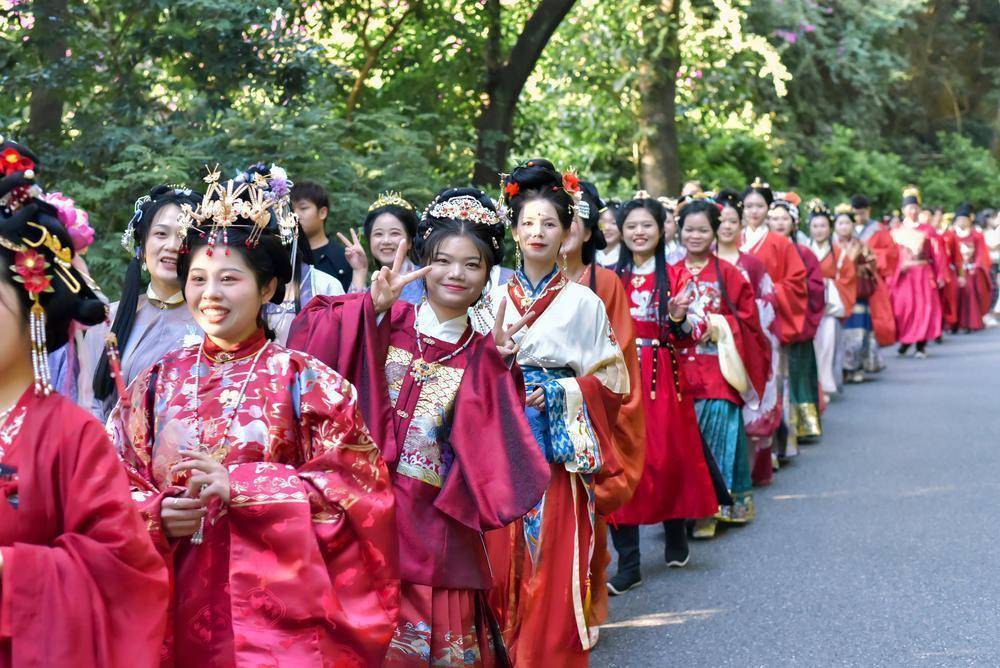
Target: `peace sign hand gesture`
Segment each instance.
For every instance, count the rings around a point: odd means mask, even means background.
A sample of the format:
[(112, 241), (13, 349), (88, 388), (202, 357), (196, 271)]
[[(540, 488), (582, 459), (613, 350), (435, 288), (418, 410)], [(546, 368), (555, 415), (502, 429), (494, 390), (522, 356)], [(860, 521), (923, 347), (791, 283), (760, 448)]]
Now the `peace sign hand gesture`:
[(345, 256), (352, 269), (366, 274), (369, 266), (368, 259), (356, 231), (352, 227), (350, 240), (343, 234), (339, 232), (336, 235), (345, 248)]
[(492, 331), (497, 349), (505, 363), (515, 357), (520, 348), (519, 344), (514, 343), (513, 335), (525, 327), (530, 319), (534, 316), (534, 312), (530, 311), (510, 326), (504, 326), (505, 316), (508, 300), (504, 298), (498, 309), (494, 326)]
[(398, 299), (403, 289), (407, 284), (420, 279), (429, 274), (432, 269), (430, 266), (421, 268), (407, 274), (402, 274), (401, 270), (405, 260), (408, 245), (407, 241), (401, 241), (397, 248), (392, 267), (383, 267), (373, 274), (370, 290), (376, 313), (383, 313), (389, 310)]
[(693, 302), (695, 297), (693, 293), (685, 290), (683, 293), (672, 298), (668, 302), (668, 311), (671, 318), (677, 322), (681, 322), (686, 318), (688, 309)]

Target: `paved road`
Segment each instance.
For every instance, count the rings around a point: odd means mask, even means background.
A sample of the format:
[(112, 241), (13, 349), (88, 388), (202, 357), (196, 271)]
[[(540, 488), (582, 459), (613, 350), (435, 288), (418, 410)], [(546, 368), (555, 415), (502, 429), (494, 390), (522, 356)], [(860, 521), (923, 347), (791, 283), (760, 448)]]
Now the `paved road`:
[(793, 464), (779, 473), (773, 486), (757, 494), (758, 518), (752, 525), (724, 532), (713, 541), (692, 543), (692, 561), (685, 570), (667, 570), (662, 561), (662, 529), (650, 526), (643, 535), (644, 586), (611, 601), (611, 616), (590, 662), (594, 667), (790, 666), (1000, 666), (1000, 348), (1000, 330), (948, 338), (943, 346), (932, 345), (929, 360), (888, 358), (889, 366), (876, 380), (847, 388), (847, 394), (826, 411), (822, 443), (807, 447)]

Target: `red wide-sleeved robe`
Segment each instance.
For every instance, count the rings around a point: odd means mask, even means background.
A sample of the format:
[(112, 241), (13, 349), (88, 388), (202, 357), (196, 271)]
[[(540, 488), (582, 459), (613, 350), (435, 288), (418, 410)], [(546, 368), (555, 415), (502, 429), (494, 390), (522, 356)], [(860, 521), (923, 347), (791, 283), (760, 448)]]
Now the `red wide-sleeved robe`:
[[(647, 267), (639, 267), (635, 273), (621, 277), (631, 304), (630, 312), (634, 321), (642, 373), (642, 395), (646, 416), (646, 454), (642, 475), (631, 501), (610, 516), (615, 524), (652, 524), (672, 519), (695, 519), (713, 516), (718, 508), (718, 501), (696, 416), (693, 396), (685, 392), (676, 347), (680, 342), (665, 323), (658, 322), (656, 277), (650, 260)], [(670, 264), (667, 273), (672, 295), (682, 287), (683, 267)], [(704, 322), (696, 322), (691, 337), (697, 340), (704, 333)]]
[(890, 283), (892, 304), (895, 315), (898, 339), (901, 344), (911, 344), (935, 339), (941, 335), (943, 319), (939, 285), (944, 285), (947, 279), (947, 268), (939, 250), (940, 244), (934, 229), (928, 225), (905, 221), (892, 232), (892, 237), (898, 248), (900, 259)]
[(0, 592), (0, 666), (36, 667), (125, 668), (155, 665), (160, 655), (169, 596), (167, 571), (130, 499), (125, 473), (101, 425), (82, 409), (58, 394), (39, 398), (29, 386), (0, 427), (0, 549), (4, 560)]
[[(130, 474), (134, 495), (152, 538), (171, 567), (173, 578), (172, 608), (162, 664), (183, 667), (240, 668), (264, 665), (299, 666), (368, 666), (380, 664), (392, 637), (398, 606), (398, 564), (393, 495), (387, 469), (363, 421), (353, 386), (318, 360), (266, 340), (261, 330), (231, 351), (222, 351), (206, 337), (200, 359), (198, 345), (172, 352), (137, 377), (109, 419), (109, 429)], [(228, 468), (232, 498), (225, 509), (212, 504), (201, 545), (167, 536), (160, 516), (163, 498), (182, 495), (185, 480), (170, 472), (189, 449), (209, 453)]]
[[(431, 306), (397, 302), (379, 320), (369, 294), (336, 298), (317, 297), (295, 318), (288, 343), (318, 356), (350, 379), (376, 392), (363, 403), (366, 421), (384, 442), (383, 453), (391, 473), (396, 500), (401, 582), (401, 612), (385, 666), (442, 666), (495, 665), (494, 645), (502, 640), (491, 635), (485, 593), (494, 583), (482, 533), (509, 525), (534, 507), (547, 487), (551, 472), (523, 414), (524, 390), (519, 370), (510, 371), (500, 358), (492, 338), (475, 332), (465, 316), (440, 324)], [(418, 322), (423, 345), (418, 348), (415, 326)]]
[(961, 230), (956, 228), (952, 233), (954, 240), (954, 252), (953, 263), (958, 269), (956, 315), (955, 326), (972, 331), (984, 329), (983, 317), (990, 309), (992, 294), (991, 259), (982, 233), (975, 229)]
[(793, 243), (784, 236), (768, 231), (757, 239), (752, 239), (748, 230), (744, 230), (744, 240), (741, 250), (759, 258), (763, 263), (773, 283), (777, 307), (781, 341), (783, 345), (796, 341), (800, 341), (808, 313), (807, 308), (808, 301), (806, 268)]
[(634, 324), (629, 311), (629, 301), (622, 284), (615, 272), (592, 263), (577, 280), (580, 284), (593, 287), (605, 306), (610, 323), (622, 351), (628, 371), (630, 391), (622, 403), (613, 430), (615, 450), (623, 473), (606, 478), (597, 484), (595, 492), (598, 517), (595, 523), (595, 543), (591, 566), (592, 603), (588, 622), (590, 626), (598, 626), (607, 620), (608, 612), (607, 568), (611, 558), (607, 545), (606, 516), (628, 502), (634, 493), (642, 473), (645, 455), (645, 421), (642, 396), (641, 374), (635, 340)]

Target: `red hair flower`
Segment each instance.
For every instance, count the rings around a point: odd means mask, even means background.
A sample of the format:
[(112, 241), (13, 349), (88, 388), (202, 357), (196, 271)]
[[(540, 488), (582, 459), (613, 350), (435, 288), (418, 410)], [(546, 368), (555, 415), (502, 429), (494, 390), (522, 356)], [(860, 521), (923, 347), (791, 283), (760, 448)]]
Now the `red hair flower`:
[(0, 155), (0, 171), (5, 176), (35, 168), (35, 163), (29, 157), (21, 155), (15, 148), (6, 148)]
[(505, 192), (508, 198), (512, 198), (518, 195), (520, 191), (519, 183), (515, 182), (509, 182), (505, 187)]
[(35, 296), (43, 292), (51, 291), (51, 279), (46, 275), (47, 262), (42, 254), (34, 250), (29, 249), (15, 254), (15, 264), (13, 268), (17, 275), (15, 279), (25, 285), (26, 291)]
[(568, 172), (563, 175), (563, 188), (569, 193), (574, 194), (580, 190), (580, 184), (579, 177), (574, 173)]

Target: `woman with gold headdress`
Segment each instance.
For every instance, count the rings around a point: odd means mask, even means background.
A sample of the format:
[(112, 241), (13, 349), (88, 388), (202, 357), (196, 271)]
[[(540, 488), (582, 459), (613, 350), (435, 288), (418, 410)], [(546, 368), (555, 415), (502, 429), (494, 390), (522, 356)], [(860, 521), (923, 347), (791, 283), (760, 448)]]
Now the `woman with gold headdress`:
[(386, 466), (362, 419), (355, 387), (317, 359), (276, 343), (264, 317), (264, 304), (281, 302), (293, 269), (288, 248), (298, 229), (286, 196), (274, 196), (276, 175), (256, 174), (251, 181), (220, 181), (217, 169), (207, 176), (208, 191), (196, 208), (185, 207), (181, 220), (184, 242), (177, 269), (188, 307), (205, 334), (203, 341), (168, 354), (134, 379), (107, 424), (132, 482), (132, 493), (150, 535), (172, 570), (171, 616), (161, 660), (167, 665), (201, 667), (261, 665), (379, 665), (390, 642), (398, 607), (397, 551), (393, 496)]
[(54, 391), (46, 353), (67, 343), (71, 321), (90, 326), (104, 319), (105, 308), (74, 266), (72, 239), (34, 181), (35, 156), (22, 145), (0, 139), (0, 370), (0, 549), (0, 666), (78, 666), (82, 668), (149, 666), (157, 664), (167, 611), (168, 581), (166, 570), (132, 504), (125, 475), (100, 422)]
[(890, 282), (892, 302), (896, 320), (900, 356), (906, 355), (911, 345), (916, 345), (916, 358), (927, 358), (926, 343), (941, 336), (943, 317), (940, 291), (945, 286), (948, 274), (948, 264), (941, 251), (940, 239), (933, 227), (918, 220), (920, 212), (920, 192), (915, 186), (909, 186), (903, 192), (902, 208), (903, 220), (897, 228), (892, 231), (892, 237), (899, 251), (899, 261)]

